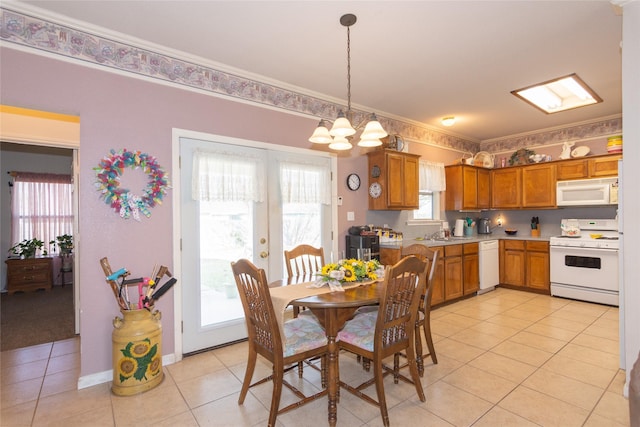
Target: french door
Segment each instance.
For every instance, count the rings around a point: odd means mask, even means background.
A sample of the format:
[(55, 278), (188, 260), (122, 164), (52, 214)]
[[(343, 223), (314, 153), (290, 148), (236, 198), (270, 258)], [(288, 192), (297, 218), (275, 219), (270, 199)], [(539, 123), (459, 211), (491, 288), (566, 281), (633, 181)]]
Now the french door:
[[(243, 310), (231, 270), (231, 262), (245, 257), (265, 270), (270, 281), (282, 278), (284, 273), (283, 251), (303, 242), (331, 250), (332, 211), (331, 205), (287, 202), (282, 200), (280, 182), (283, 160), (305, 161), (310, 156), (279, 152), (269, 148), (233, 144), (223, 138), (197, 139), (184, 137), (179, 140), (181, 164), (180, 193), (180, 209), (182, 244), (181, 262), (182, 304), (182, 353), (188, 353), (238, 340), (247, 337)], [(229, 165), (226, 159), (250, 160), (263, 165), (255, 173), (243, 174), (244, 167), (239, 169), (243, 179), (250, 179), (256, 187), (264, 188), (264, 196), (253, 200), (219, 201), (219, 192), (228, 190), (209, 189), (217, 193), (217, 202), (194, 196), (193, 177), (207, 173), (193, 166), (202, 152), (214, 160), (213, 170), (228, 167), (237, 171), (238, 164)], [(331, 169), (331, 160), (325, 157), (311, 161), (326, 165), (327, 174)], [(224, 187), (235, 185), (232, 178), (225, 178)]]

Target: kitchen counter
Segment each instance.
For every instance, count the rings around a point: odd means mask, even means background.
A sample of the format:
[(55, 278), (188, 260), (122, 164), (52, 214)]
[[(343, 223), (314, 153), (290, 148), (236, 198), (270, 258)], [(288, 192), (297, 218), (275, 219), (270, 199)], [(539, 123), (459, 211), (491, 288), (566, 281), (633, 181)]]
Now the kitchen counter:
[(423, 244), (428, 247), (452, 245), (470, 243), (474, 243), (491, 240), (520, 240), (543, 241), (547, 241), (548, 242), (553, 235), (542, 235), (538, 237), (534, 237), (529, 234), (515, 235), (514, 236), (506, 235), (506, 233), (492, 233), (494, 234), (468, 236), (462, 237), (451, 237), (447, 240), (429, 239), (405, 239), (400, 242), (394, 242), (380, 243), (380, 248), (400, 249), (411, 244)]

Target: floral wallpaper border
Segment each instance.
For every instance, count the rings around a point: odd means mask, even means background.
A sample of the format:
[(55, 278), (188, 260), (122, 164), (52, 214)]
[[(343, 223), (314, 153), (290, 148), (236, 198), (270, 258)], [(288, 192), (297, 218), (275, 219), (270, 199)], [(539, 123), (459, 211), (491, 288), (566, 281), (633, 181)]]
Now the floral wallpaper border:
[[(221, 95), (245, 100), (322, 118), (335, 117), (344, 106), (275, 86), (211, 68), (160, 53), (144, 49), (98, 35), (5, 8), (0, 8), (0, 40), (98, 65), (190, 87)], [(480, 143), (445, 134), (423, 127), (378, 115), (382, 125), (392, 133), (399, 134), (408, 140), (424, 142), (465, 152), (515, 150), (519, 148), (621, 133), (622, 125), (620, 118), (529, 135), (512, 137)], [(357, 120), (361, 120), (366, 112), (355, 111)]]

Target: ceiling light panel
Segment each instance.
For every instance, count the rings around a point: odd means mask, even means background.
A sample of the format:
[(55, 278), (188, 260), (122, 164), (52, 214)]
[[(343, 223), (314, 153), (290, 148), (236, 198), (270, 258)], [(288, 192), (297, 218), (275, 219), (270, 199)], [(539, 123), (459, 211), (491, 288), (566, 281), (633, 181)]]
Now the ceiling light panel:
[(548, 114), (555, 113), (602, 102), (602, 99), (574, 73), (573, 74), (555, 79), (535, 85), (512, 91), (511, 93), (537, 108)]

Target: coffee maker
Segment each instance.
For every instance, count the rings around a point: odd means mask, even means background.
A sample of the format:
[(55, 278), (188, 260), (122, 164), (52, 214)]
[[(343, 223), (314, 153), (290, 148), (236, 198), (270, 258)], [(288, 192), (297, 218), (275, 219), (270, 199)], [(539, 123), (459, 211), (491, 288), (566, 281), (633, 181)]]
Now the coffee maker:
[(380, 253), (379, 236), (367, 226), (355, 226), (349, 228), (349, 234), (346, 235), (346, 256), (349, 258), (357, 258), (358, 254), (358, 249), (370, 249), (372, 259), (380, 260)]
[(478, 231), (477, 229), (478, 234), (491, 234), (491, 220), (488, 218), (479, 218), (478, 223)]

